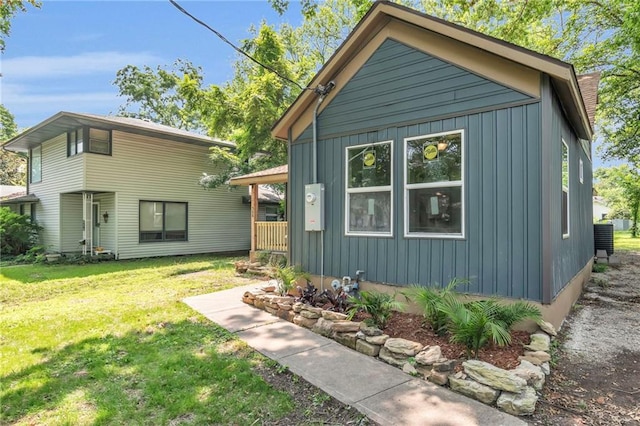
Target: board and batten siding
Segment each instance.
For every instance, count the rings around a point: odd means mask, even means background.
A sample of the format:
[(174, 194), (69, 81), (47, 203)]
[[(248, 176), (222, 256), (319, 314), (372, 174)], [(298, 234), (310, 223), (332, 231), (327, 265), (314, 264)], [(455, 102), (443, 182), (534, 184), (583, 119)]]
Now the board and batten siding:
[(29, 193), (38, 197), (40, 201), (36, 205), (36, 222), (44, 228), (40, 233), (41, 243), (50, 251), (63, 251), (63, 236), (61, 232), (62, 220), (60, 207), (61, 203), (61, 194), (83, 190), (83, 173), (84, 157), (80, 155), (67, 158), (67, 138), (66, 133), (42, 143), (42, 178), (41, 182), (29, 184)]
[[(347, 135), (319, 141), (318, 165), (319, 181), (325, 184), (326, 201), (324, 243), (324, 274), (330, 276), (354, 275), (357, 268), (366, 271), (365, 280), (403, 286), (411, 284), (445, 284), (454, 277), (470, 279), (471, 283), (465, 290), (474, 293), (535, 300), (541, 300), (540, 143), (540, 104), (535, 103), (452, 118)], [(403, 138), (464, 128), (465, 136), (465, 240), (403, 237), (404, 221), (403, 184)], [(350, 146), (393, 139), (393, 237), (371, 237), (345, 236), (344, 222), (345, 208), (345, 147)], [(304, 184), (311, 182), (312, 143), (297, 142), (291, 145), (290, 179), (291, 258), (293, 263), (314, 274), (320, 274), (320, 232), (304, 232)]]
[[(561, 105), (551, 86), (547, 92), (551, 97), (552, 112), (551, 140), (543, 142), (551, 144), (552, 160), (550, 164), (549, 174), (551, 178), (551, 187), (548, 192), (550, 209), (551, 229), (551, 239), (552, 297), (556, 297), (566, 285), (594, 256), (592, 184), (592, 165), (591, 161), (581, 146), (580, 141), (566, 119)], [(562, 139), (567, 143), (569, 150), (569, 237), (563, 239), (562, 230)], [(579, 179), (579, 165), (581, 159), (583, 164), (583, 183)]]
[[(120, 259), (141, 257), (246, 250), (250, 247), (250, 207), (241, 201), (244, 189), (228, 189), (223, 187), (212, 190), (205, 190), (197, 183), (203, 172), (215, 173), (208, 157), (208, 148), (184, 143), (180, 143), (128, 133), (112, 131), (112, 156), (92, 154), (87, 155), (86, 174), (86, 189), (94, 191), (115, 192), (114, 210), (110, 214), (108, 226), (115, 226), (117, 237), (117, 254)], [(139, 200), (188, 202), (188, 241), (178, 242), (139, 242)]]
[[(427, 117), (434, 118), (456, 115), (461, 112), (501, 105), (531, 101), (532, 97), (487, 79), (392, 39), (386, 39), (345, 86), (334, 88), (340, 92), (320, 114), (321, 123), (318, 127), (318, 137), (322, 139), (336, 135), (371, 129), (375, 129), (422, 121)], [(312, 138), (312, 129), (310, 125), (297, 140), (303, 141)]]

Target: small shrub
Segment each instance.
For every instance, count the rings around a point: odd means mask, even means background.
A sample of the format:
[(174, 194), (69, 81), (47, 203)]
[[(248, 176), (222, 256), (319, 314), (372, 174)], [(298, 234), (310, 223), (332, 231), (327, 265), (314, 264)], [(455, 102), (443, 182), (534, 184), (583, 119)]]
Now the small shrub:
[(256, 254), (256, 259), (260, 264), (265, 265), (269, 263), (271, 252), (267, 251), (258, 251)]
[(283, 267), (276, 267), (274, 274), (278, 284), (277, 287), (279, 294), (283, 296), (289, 293), (293, 288), (296, 283), (299, 279), (305, 279), (308, 283), (310, 280), (310, 275), (302, 270), (298, 267), (288, 266)]
[(4, 207), (0, 209), (0, 251), (5, 255), (14, 255), (25, 254), (28, 250), (36, 245), (38, 241), (38, 232), (43, 228), (33, 223), (29, 217), (12, 212), (9, 208)]
[(444, 288), (433, 286), (426, 287), (415, 285), (414, 284), (404, 296), (416, 303), (422, 310), (424, 318), (431, 326), (434, 332), (442, 336), (446, 331), (448, 317), (442, 308), (445, 303), (451, 304), (456, 297), (454, 291), (459, 285), (468, 283), (468, 280), (455, 278), (448, 283), (448, 285)]
[(598, 263), (594, 263), (592, 267), (592, 272), (596, 273), (600, 273), (604, 272), (608, 269), (608, 265), (606, 264)]
[(357, 312), (361, 311), (371, 315), (370, 320), (366, 320), (367, 323), (377, 326), (379, 328), (384, 329), (394, 310), (399, 311), (404, 309), (404, 304), (395, 299), (397, 293), (391, 294), (372, 291), (362, 291), (359, 298), (352, 296), (349, 297), (348, 301), (351, 305), (348, 314), (350, 319), (354, 317)]

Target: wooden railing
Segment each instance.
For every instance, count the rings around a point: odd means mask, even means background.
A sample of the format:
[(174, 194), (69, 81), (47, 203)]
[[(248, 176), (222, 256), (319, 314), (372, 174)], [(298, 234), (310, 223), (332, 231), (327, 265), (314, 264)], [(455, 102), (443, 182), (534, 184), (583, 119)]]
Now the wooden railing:
[(268, 222), (258, 221), (256, 224), (256, 250), (262, 250), (287, 252), (287, 222)]

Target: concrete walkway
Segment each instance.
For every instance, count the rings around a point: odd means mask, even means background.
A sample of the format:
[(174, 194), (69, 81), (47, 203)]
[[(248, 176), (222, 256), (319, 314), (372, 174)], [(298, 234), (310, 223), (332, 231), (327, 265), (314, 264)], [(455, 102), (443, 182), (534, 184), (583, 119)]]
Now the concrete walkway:
[(515, 417), (418, 378), (413, 377), (379, 360), (359, 353), (311, 331), (275, 317), (263, 311), (245, 304), (240, 300), (245, 291), (257, 287), (252, 285), (184, 299), (186, 304), (229, 331), (234, 333), (257, 351), (287, 367), (293, 372), (340, 401), (353, 407), (381, 425), (462, 425), (466, 426), (479, 425), (503, 425), (526, 426), (525, 422)]

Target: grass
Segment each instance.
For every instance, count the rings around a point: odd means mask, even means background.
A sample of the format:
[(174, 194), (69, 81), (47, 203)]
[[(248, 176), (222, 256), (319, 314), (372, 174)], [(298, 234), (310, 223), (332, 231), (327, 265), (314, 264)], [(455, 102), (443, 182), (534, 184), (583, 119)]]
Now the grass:
[(195, 313), (180, 301), (184, 297), (228, 288), (238, 283), (233, 272), (232, 257), (193, 256), (79, 265), (35, 265), (3, 267), (0, 276), (0, 396), (1, 403), (0, 424), (96, 425), (109, 424), (252, 424), (263, 421), (275, 421), (293, 409), (293, 402), (287, 394), (272, 389), (251, 368), (266, 361), (229, 333)]
[(628, 231), (614, 231), (614, 251), (631, 251), (640, 252), (640, 236), (635, 238), (631, 238), (631, 232), (627, 230)]

